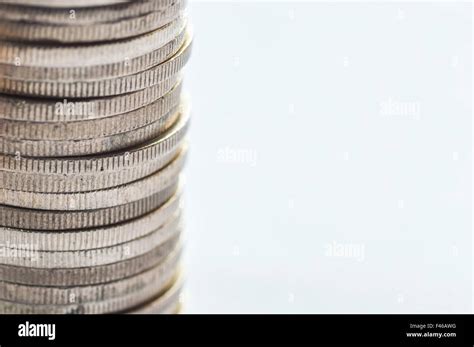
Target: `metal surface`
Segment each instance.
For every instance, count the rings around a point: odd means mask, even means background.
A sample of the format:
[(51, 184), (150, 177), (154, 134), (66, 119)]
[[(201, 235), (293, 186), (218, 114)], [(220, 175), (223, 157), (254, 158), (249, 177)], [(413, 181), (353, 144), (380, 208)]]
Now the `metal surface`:
[(177, 299), (181, 281), (177, 282), (182, 249), (181, 173), (187, 157), (186, 135), (189, 127), (189, 106), (182, 97), (182, 70), (191, 55), (191, 40), (184, 11), (186, 0), (88, 1), (12, 1), (0, 0), (0, 314), (87, 314), (141, 312), (177, 313), (181, 305)]

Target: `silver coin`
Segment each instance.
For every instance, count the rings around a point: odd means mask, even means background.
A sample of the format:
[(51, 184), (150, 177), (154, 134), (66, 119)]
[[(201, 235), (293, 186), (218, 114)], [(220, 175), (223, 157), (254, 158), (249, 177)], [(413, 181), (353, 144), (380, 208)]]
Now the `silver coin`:
[(0, 227), (0, 245), (10, 248), (21, 249), (33, 249), (37, 251), (75, 251), (93, 249), (104, 248), (126, 243), (132, 240), (140, 238), (150, 233), (158, 227), (162, 226), (179, 212), (180, 200), (179, 191), (177, 193), (157, 209), (142, 217), (121, 224), (89, 229), (69, 231), (55, 230), (50, 231), (28, 230)]
[(181, 227), (181, 216), (177, 215), (160, 227), (156, 228), (152, 232), (137, 239), (132, 240), (125, 243), (104, 248), (92, 249), (76, 251), (37, 251), (34, 245), (30, 245), (30, 249), (13, 249), (5, 247), (1, 248), (0, 264), (24, 267), (45, 268), (75, 268), (111, 264), (134, 258), (147, 253), (156, 247), (164, 243), (173, 237), (179, 234)]
[(92, 120), (109, 117), (126, 113), (139, 109), (153, 102), (167, 94), (177, 83), (180, 79), (180, 75), (176, 74), (156, 85), (132, 93), (101, 98), (75, 99), (71, 100), (65, 99), (61, 100), (51, 99), (20, 97), (0, 94), (0, 120), (10, 120), (34, 122), (68, 122)]
[(166, 292), (149, 302), (139, 307), (131, 309), (125, 313), (132, 314), (175, 314), (179, 313), (181, 305), (181, 296), (184, 283), (182, 276), (179, 276), (173, 284)]
[(14, 4), (24, 6), (43, 7), (60, 8), (83, 7), (95, 7), (99, 8), (100, 6), (121, 4), (129, 2), (131, 0), (42, 0), (39, 3), (38, 0), (0, 0), (0, 3), (9, 4)]
[(131, 307), (137, 306), (151, 299), (161, 292), (165, 292), (175, 280), (179, 271), (179, 265), (173, 274), (173, 272), (163, 274), (152, 286), (148, 286), (135, 291), (133, 293), (123, 296), (102, 301), (81, 303), (65, 305), (37, 305), (20, 303), (4, 300), (0, 300), (0, 314), (103, 314), (123, 311)]
[[(81, 75), (77, 72), (84, 68), (89, 68), (97, 66), (104, 66), (129, 60), (151, 53), (167, 44), (184, 32), (187, 17), (179, 16), (175, 20), (156, 30), (130, 39), (83, 45), (78, 44), (74, 45), (46, 44), (39, 42), (18, 42), (0, 39), (1, 44), (0, 51), (0, 63), (14, 66), (18, 72), (28, 68), (43, 68), (52, 74), (56, 71), (61, 71), (61, 74), (67, 73), (67, 69), (77, 69), (74, 76)], [(73, 76), (64, 76), (67, 80)], [(53, 74), (45, 77), (55, 77)]]
[(184, 166), (186, 155), (185, 151), (179, 154), (174, 160), (161, 170), (140, 180), (129, 183), (124, 185), (96, 191), (75, 193), (42, 193), (18, 191), (0, 188), (0, 204), (17, 207), (32, 209), (66, 211), (80, 211), (107, 208), (128, 203), (142, 199), (159, 192), (172, 185)]
[(39, 41), (67, 43), (84, 43), (115, 40), (127, 38), (139, 35), (156, 29), (168, 23), (178, 16), (185, 9), (185, 2), (178, 0), (170, 3), (170, 6), (160, 10), (142, 14), (134, 17), (128, 17), (121, 20), (115, 20), (107, 22), (100, 22), (92, 24), (55, 24), (19, 21), (2, 19), (0, 26), (2, 37), (9, 40)]
[(75, 268), (44, 268), (24, 267), (0, 264), (0, 279), (6, 282), (37, 286), (46, 286), (65, 287), (91, 285), (112, 282), (120, 279), (129, 277), (147, 270), (159, 264), (172, 250), (176, 248), (179, 241), (179, 236), (173, 238), (143, 255), (115, 263), (98, 266)]
[(145, 71), (125, 76), (121, 76), (109, 79), (102, 79), (90, 81), (75, 81), (69, 82), (40, 80), (34, 81), (28, 81), (0, 76), (0, 92), (11, 94), (48, 97), (64, 98), (69, 98), (104, 97), (108, 96), (133, 92), (158, 84), (170, 78), (180, 72), (187, 62), (191, 52), (191, 39), (189, 36), (184, 45), (173, 57), (162, 63)]
[[(164, 145), (171, 143), (172, 147), (168, 149), (171, 152), (158, 154), (147, 151), (140, 151), (135, 154), (146, 154), (150, 160), (146, 160), (142, 157), (143, 162), (134, 162), (135, 166), (127, 167), (120, 171), (120, 167), (123, 162), (113, 161), (107, 162), (112, 164), (117, 163), (117, 172), (109, 171), (112, 166), (107, 166), (108, 170), (100, 172), (96, 174), (82, 171), (80, 165), (76, 166), (78, 169), (77, 174), (62, 177), (58, 174), (38, 173), (30, 172), (17, 174), (13, 171), (0, 171), (0, 181), (5, 187), (4, 189), (27, 192), (48, 193), (59, 193), (57, 192), (71, 193), (90, 192), (110, 188), (121, 185), (144, 178), (163, 168), (176, 157), (178, 156), (186, 145), (176, 144), (165, 140)], [(127, 161), (135, 159), (125, 157)]]
[(17, 153), (29, 157), (69, 157), (86, 156), (92, 153), (97, 155), (120, 151), (149, 141), (158, 137), (169, 129), (177, 120), (182, 112), (182, 108), (177, 105), (166, 113), (153, 122), (131, 130), (102, 137), (87, 139), (49, 140), (39, 140), (0, 138), (0, 152), (6, 154), (14, 155)]
[[(169, 112), (179, 104), (182, 88), (182, 84), (180, 80), (177, 85), (169, 92), (161, 98), (139, 109), (122, 114), (108, 117), (89, 120), (66, 122), (68, 121), (50, 122), (36, 122), (5, 119), (0, 122), (0, 136), (5, 139), (50, 140), (79, 140), (100, 138), (127, 132), (137, 129), (162, 119)], [(68, 104), (61, 104), (61, 112), (67, 112)]]
[(153, 32), (129, 40), (110, 43), (82, 46), (46, 46), (4, 41), (0, 41), (0, 76), (4, 77), (29, 81), (40, 80), (71, 82), (104, 79), (129, 75), (147, 70), (167, 60), (177, 53), (183, 45), (186, 35), (185, 27), (186, 21), (184, 17), (180, 17), (164, 27)]
[(176, 182), (158, 193), (147, 197), (143, 199), (122, 205), (102, 209), (81, 211), (50, 211), (26, 209), (8, 206), (0, 205), (0, 225), (6, 227), (35, 230), (67, 230), (93, 228), (120, 223), (142, 216), (156, 209), (171, 197), (177, 190), (179, 178), (176, 178)]
[(162, 289), (161, 285), (165, 285), (169, 282), (170, 274), (174, 274), (177, 265), (180, 259), (181, 249), (175, 249), (159, 265), (134, 276), (103, 284), (88, 286), (64, 287), (53, 287), (31, 286), (0, 281), (0, 301), (5, 300), (17, 303), (40, 305), (67, 305), (76, 303), (80, 304), (92, 302), (103, 301), (132, 294), (143, 289), (152, 287), (159, 293)]
[(103, 22), (116, 21), (132, 17), (137, 17), (144, 14), (155, 11), (161, 11), (171, 6), (171, 4), (177, 0), (136, 0), (132, 1), (128, 0), (81, 0), (83, 1), (45, 0), (40, 1), (34, 0), (0, 0), (0, 19), (15, 21), (35, 22), (42, 23), (75, 25), (94, 24), (98, 22)]
[(0, 154), (0, 189), (14, 190), (18, 191), (50, 193), (86, 192), (104, 189), (128, 183), (150, 175), (166, 166), (173, 159), (185, 148), (185, 137), (189, 123), (189, 115), (185, 113), (175, 125), (159, 138), (127, 151), (99, 156), (71, 158), (30, 158), (9, 156)]

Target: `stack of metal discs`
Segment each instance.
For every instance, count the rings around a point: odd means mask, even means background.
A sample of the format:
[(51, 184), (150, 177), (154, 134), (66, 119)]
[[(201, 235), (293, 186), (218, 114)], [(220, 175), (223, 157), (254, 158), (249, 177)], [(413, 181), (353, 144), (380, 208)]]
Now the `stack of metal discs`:
[(0, 313), (36, 314), (73, 313), (174, 313), (178, 311), (181, 282), (179, 275), (181, 219), (179, 176), (186, 158), (185, 137), (188, 125), (189, 111), (181, 95), (182, 83), (181, 71), (190, 56), (191, 42), (185, 15), (185, 0), (22, 0), (0, 1)]

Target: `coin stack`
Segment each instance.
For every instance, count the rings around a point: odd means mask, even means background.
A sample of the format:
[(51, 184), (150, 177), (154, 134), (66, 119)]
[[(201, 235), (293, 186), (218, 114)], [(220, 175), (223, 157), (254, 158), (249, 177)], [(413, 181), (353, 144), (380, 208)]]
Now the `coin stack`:
[(180, 174), (186, 158), (186, 140), (189, 111), (181, 95), (182, 83), (181, 71), (190, 56), (191, 44), (185, 13), (186, 0), (21, 0), (0, 0), (0, 313), (28, 314), (173, 313), (179, 311), (181, 241)]

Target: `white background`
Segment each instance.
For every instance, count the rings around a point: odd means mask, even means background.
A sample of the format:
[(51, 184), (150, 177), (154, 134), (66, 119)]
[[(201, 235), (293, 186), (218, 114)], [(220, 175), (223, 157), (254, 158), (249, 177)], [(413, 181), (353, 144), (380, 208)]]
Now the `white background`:
[(472, 290), (472, 177), (472, 12), (470, 3), (344, 2), (190, 2), (189, 14), (194, 28), (195, 43), (192, 60), (186, 70), (186, 87), (192, 101), (191, 153), (186, 172), (186, 279), (185, 312), (198, 313), (411, 313), (472, 312)]

